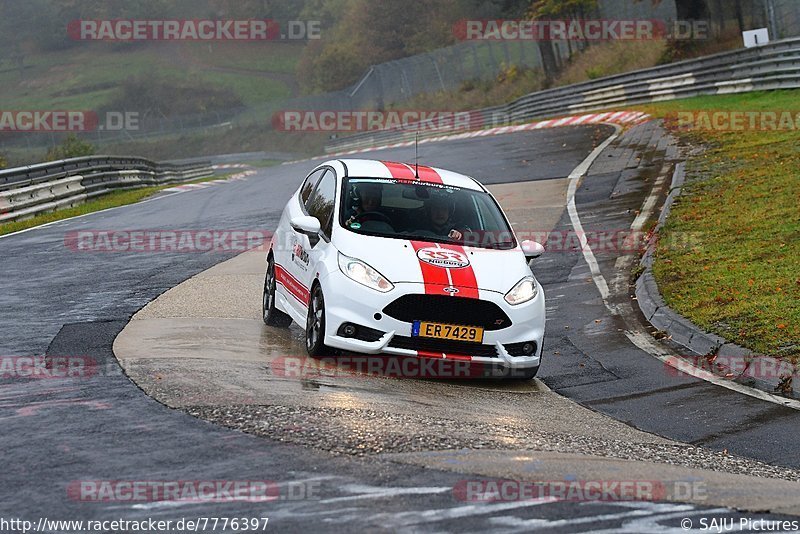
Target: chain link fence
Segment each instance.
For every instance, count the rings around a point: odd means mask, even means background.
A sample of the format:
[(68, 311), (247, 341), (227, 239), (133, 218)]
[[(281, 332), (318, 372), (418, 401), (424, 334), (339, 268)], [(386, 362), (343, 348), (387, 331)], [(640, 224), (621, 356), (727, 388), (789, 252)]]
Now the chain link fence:
[[(462, 43), (438, 50), (385, 63), (371, 67), (358, 83), (342, 91), (296, 99), (287, 105), (288, 109), (328, 110), (379, 109), (400, 104), (420, 94), (457, 90), (464, 82), (478, 80), (490, 80), (496, 77), (505, 66), (516, 65), (527, 68), (541, 69), (542, 57), (537, 43), (529, 41), (472, 41)], [(558, 60), (565, 61), (568, 57), (567, 42), (555, 42), (554, 47), (558, 49)]]

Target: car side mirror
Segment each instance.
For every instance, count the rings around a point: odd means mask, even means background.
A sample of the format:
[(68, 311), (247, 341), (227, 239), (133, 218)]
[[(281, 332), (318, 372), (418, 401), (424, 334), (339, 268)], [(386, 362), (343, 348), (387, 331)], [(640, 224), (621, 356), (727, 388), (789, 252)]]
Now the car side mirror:
[(304, 235), (308, 236), (310, 242), (312, 247), (319, 241), (319, 236), (321, 229), (320, 221), (315, 217), (311, 216), (300, 216), (291, 219), (290, 224), (293, 230)]
[(526, 240), (521, 243), (521, 247), (527, 261), (530, 261), (542, 255), (545, 250), (543, 246), (538, 242)]

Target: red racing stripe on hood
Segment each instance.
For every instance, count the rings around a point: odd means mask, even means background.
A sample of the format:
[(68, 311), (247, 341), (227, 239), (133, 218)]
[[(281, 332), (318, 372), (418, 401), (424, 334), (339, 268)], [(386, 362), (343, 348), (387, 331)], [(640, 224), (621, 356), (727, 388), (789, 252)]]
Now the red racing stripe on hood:
[(438, 172), (431, 168), (426, 166), (419, 165), (416, 173), (413, 165), (394, 162), (388, 162), (384, 161), (382, 162), (390, 172), (393, 178), (404, 180), (416, 180), (418, 172), (419, 181), (428, 183), (443, 184), (442, 179)]
[[(460, 268), (448, 269), (452, 280), (452, 285), (460, 290), (457, 296), (468, 298), (479, 298), (478, 284), (471, 262), (467, 267)], [(469, 258), (463, 247), (458, 245), (442, 244), (438, 244), (439, 247), (457, 252)]]
[[(444, 294), (443, 289), (451, 284), (446, 269), (438, 267), (422, 261), (417, 257), (421, 270), (426, 294), (433, 294), (440, 295)], [(431, 243), (416, 241), (411, 241), (415, 254), (422, 249), (432, 247)]]
[[(432, 294), (441, 295), (445, 293), (444, 288), (451, 286), (458, 289), (458, 293), (450, 293), (450, 296), (466, 298), (479, 298), (479, 292), (476, 277), (472, 265), (459, 268), (449, 268), (433, 265), (422, 260), (417, 256), (425, 285), (426, 294)], [(469, 257), (461, 246), (415, 241), (411, 241), (416, 254), (422, 249), (435, 248), (457, 252), (467, 258)]]

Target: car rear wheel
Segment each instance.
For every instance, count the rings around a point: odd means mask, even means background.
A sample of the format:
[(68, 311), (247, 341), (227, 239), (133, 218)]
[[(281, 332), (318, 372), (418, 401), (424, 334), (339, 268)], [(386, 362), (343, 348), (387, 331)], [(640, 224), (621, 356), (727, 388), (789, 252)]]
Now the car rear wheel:
[(307, 351), (310, 356), (315, 357), (326, 355), (330, 352), (330, 349), (324, 345), (325, 331), (325, 305), (324, 298), (321, 286), (315, 285), (312, 290), (309, 302), (306, 329), (306, 345)]
[(272, 257), (269, 257), (263, 292), (262, 305), (262, 315), (264, 323), (270, 326), (286, 328), (291, 324), (292, 318), (275, 307), (275, 297), (276, 287), (275, 266)]

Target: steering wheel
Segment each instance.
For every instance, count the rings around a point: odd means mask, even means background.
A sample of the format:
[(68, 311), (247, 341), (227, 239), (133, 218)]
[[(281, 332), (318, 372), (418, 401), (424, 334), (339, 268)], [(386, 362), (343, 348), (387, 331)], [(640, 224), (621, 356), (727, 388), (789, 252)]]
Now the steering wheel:
[(380, 212), (374, 211), (362, 213), (356, 216), (356, 221), (361, 222), (365, 220), (376, 220), (381, 221), (391, 226), (392, 222), (390, 218), (386, 215)]

